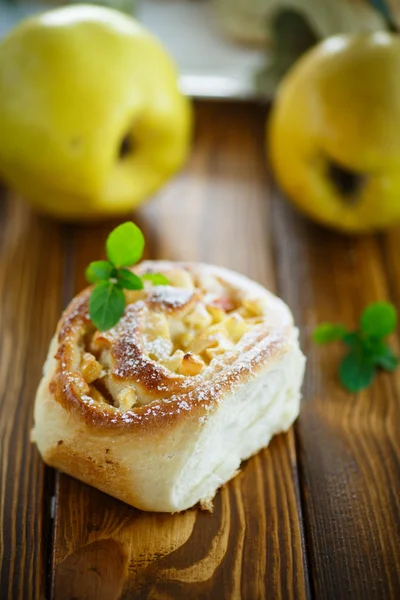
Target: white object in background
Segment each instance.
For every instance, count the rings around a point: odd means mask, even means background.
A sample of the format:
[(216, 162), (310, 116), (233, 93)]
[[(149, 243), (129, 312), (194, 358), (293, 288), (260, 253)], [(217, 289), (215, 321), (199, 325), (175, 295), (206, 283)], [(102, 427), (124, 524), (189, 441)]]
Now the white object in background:
[(256, 73), (266, 62), (265, 50), (245, 48), (227, 41), (222, 35), (218, 27), (211, 1), (169, 0), (143, 0), (140, 5), (138, 16), (145, 26), (157, 35), (176, 61), (181, 75), (181, 87), (183, 92), (190, 96), (200, 98), (225, 98), (250, 99), (256, 96), (254, 79)]
[[(256, 73), (265, 62), (265, 53), (261, 50), (244, 48), (226, 41), (219, 31), (212, 8), (212, 3), (208, 0), (142, 0), (139, 5), (138, 17), (149, 30), (159, 37), (163, 44), (173, 57), (181, 74), (180, 83), (183, 92), (189, 96), (197, 98), (251, 99), (256, 97), (254, 81)], [(0, 0), (0, 38), (20, 20), (34, 14), (54, 8), (56, 4), (24, 0), (13, 3), (5, 3)]]

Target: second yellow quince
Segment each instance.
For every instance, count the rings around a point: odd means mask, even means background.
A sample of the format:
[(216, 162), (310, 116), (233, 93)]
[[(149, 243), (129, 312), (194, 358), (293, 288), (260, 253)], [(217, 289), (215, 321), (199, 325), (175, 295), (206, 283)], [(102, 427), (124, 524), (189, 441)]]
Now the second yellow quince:
[(160, 43), (132, 18), (110, 9), (88, 5), (76, 5), (53, 10), (23, 22), (0, 42), (0, 176), (28, 199), (42, 212), (68, 220), (104, 217), (127, 212), (145, 199), (182, 165), (188, 153), (191, 129), (191, 110), (189, 101), (179, 92), (175, 67)]
[(272, 164), (278, 181), (289, 198), (302, 210), (314, 219), (334, 228), (353, 233), (365, 232), (383, 228), (400, 221), (400, 36), (384, 32), (328, 38), (301, 58), (284, 79), (277, 95), (269, 126), (269, 147)]

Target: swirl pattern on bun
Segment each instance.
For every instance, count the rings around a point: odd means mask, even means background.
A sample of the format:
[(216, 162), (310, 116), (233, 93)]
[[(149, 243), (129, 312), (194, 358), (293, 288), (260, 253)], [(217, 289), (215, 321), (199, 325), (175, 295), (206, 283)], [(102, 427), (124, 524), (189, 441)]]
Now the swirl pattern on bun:
[(34, 437), (45, 462), (134, 506), (146, 510), (174, 512), (188, 508), (199, 502), (207, 506), (220, 486), (236, 474), (241, 462), (267, 445), (273, 435), (289, 428), (299, 412), (300, 391), (305, 361), (298, 344), (298, 334), (287, 306), (264, 288), (243, 276), (223, 268), (199, 263), (176, 263), (164, 261), (145, 261), (133, 269), (137, 274), (160, 271), (168, 278), (169, 286), (147, 286), (142, 291), (126, 291), (127, 304), (123, 317), (115, 327), (105, 332), (97, 331), (89, 319), (88, 306), (91, 288), (82, 291), (70, 304), (61, 318), (51, 345), (36, 399)]

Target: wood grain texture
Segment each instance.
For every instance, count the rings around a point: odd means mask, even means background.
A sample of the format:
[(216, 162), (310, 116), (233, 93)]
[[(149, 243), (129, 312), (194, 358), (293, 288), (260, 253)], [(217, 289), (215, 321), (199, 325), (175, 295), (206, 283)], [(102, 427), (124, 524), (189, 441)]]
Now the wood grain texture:
[[(279, 278), (279, 292), (292, 308), (302, 331), (302, 345), (308, 359), (303, 405), (296, 427), (310, 561), (316, 597), (326, 600), (349, 599), (399, 599), (400, 593), (400, 372), (379, 374), (370, 388), (356, 395), (346, 392), (338, 383), (337, 368), (344, 349), (338, 344), (320, 348), (310, 341), (310, 333), (318, 322), (327, 321), (340, 322), (355, 328), (360, 314), (368, 303), (378, 300), (390, 300), (400, 307), (400, 253), (399, 230), (385, 235), (350, 239), (319, 228), (306, 221), (276, 196), (272, 213), (275, 235), (275, 253)], [(398, 337), (393, 340), (394, 348), (398, 351)]]
[(44, 598), (48, 571), (46, 557), (50, 534), (48, 527), (50, 516), (48, 500), (46, 471), (35, 447), (29, 442), (29, 434), (32, 423), (33, 398), (41, 372), (44, 355), (57, 320), (61, 304), (62, 274), (62, 256), (59, 229), (35, 217), (11, 195), (3, 192), (0, 202), (0, 436), (0, 598), (16, 599)]
[[(307, 597), (307, 576), (305, 572), (301, 516), (297, 487), (297, 471), (294, 438), (292, 433), (274, 439), (269, 448), (246, 463), (241, 474), (218, 494), (213, 514), (192, 510), (174, 516), (142, 513), (64, 475), (58, 478), (54, 555), (53, 596), (56, 600), (75, 598), (118, 599), (240, 599), (289, 598), (300, 600)], [(133, 218), (144, 230), (147, 242), (146, 255), (152, 258), (200, 260), (220, 264), (248, 274), (271, 288), (276, 286), (271, 254), (271, 233), (267, 196), (268, 184), (263, 156), (263, 135), (264, 111), (253, 106), (199, 105), (197, 112), (197, 131), (193, 155), (184, 172), (159, 194), (158, 198), (137, 212)], [(103, 257), (105, 237), (114, 223), (102, 226), (73, 229), (72, 243), (74, 255), (75, 291), (84, 287), (83, 272), (89, 261)]]
[[(272, 189), (264, 162), (264, 110), (250, 105), (202, 104), (197, 107), (197, 129), (193, 155), (185, 170), (152, 201), (133, 215), (147, 237), (146, 257), (211, 261), (237, 270), (278, 291), (290, 305), (301, 328), (302, 344), (308, 358), (302, 413), (294, 431), (273, 440), (269, 448), (244, 464), (241, 474), (218, 494), (213, 515), (193, 510), (175, 516), (142, 513), (64, 475), (55, 475), (56, 509), (53, 532), (49, 528), (49, 505), (52, 493), (52, 471), (45, 469), (29, 439), (33, 400), (42, 365), (62, 304), (85, 285), (82, 274), (88, 261), (102, 257), (105, 238), (115, 222), (89, 227), (59, 226), (39, 219), (9, 193), (0, 192), (0, 598), (44, 599), (47, 586), (55, 600), (217, 599), (314, 598), (324, 600), (397, 600), (400, 596), (400, 372), (379, 375), (370, 389), (357, 395), (347, 394), (338, 384), (336, 370), (342, 351), (341, 346), (317, 347), (310, 340), (310, 333), (319, 321), (338, 320), (352, 327), (367, 302), (387, 298), (400, 307), (400, 230), (353, 240), (318, 228), (300, 217)], [(399, 336), (394, 336), (393, 345), (399, 351)]]

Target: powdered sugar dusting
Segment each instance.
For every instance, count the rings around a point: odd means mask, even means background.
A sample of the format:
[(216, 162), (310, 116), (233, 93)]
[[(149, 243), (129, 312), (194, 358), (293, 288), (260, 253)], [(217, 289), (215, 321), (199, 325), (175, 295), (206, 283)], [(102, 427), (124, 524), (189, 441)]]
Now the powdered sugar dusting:
[(193, 291), (188, 289), (172, 287), (172, 286), (167, 285), (165, 286), (158, 286), (154, 288), (149, 295), (148, 300), (149, 304), (162, 310), (168, 311), (171, 310), (175, 310), (183, 307), (190, 302), (195, 295)]
[[(203, 423), (207, 415), (225, 395), (233, 392), (251, 378), (256, 377), (260, 368), (264, 368), (274, 356), (282, 354), (291, 342), (295, 334), (290, 319), (290, 314), (283, 303), (255, 284), (249, 282), (250, 294), (254, 299), (256, 290), (259, 298), (271, 303), (271, 313), (257, 316), (258, 320), (228, 347), (222, 347), (221, 354), (215, 354), (204, 367), (202, 372), (193, 376), (183, 375), (164, 366), (159, 362), (176, 350), (173, 339), (157, 334), (157, 327), (148, 327), (150, 317), (156, 313), (177, 311), (189, 305), (192, 312), (192, 302), (196, 303), (207, 294), (207, 290), (189, 289), (170, 286), (158, 286), (149, 289), (146, 297), (128, 305), (120, 322), (107, 333), (108, 345), (102, 347), (100, 361), (104, 364), (105, 381), (111, 396), (117, 397), (120, 388), (133, 390), (139, 402), (124, 412), (119, 410), (118, 406), (104, 405), (79, 387), (79, 377), (74, 377), (74, 382), (79, 392), (79, 399), (86, 409), (107, 415), (108, 422), (136, 423), (154, 420), (157, 416), (164, 415), (173, 418), (183, 412), (190, 412), (196, 407), (202, 407), (198, 417)], [(76, 298), (62, 323), (63, 342), (75, 343), (76, 335), (87, 323), (87, 298)], [(243, 287), (248, 281), (240, 276), (228, 275), (226, 279), (228, 288), (236, 299), (247, 290)], [(70, 363), (61, 357), (64, 385), (71, 376)], [(224, 283), (226, 270), (209, 267), (220, 282)], [(190, 270), (191, 274), (206, 269), (204, 265), (191, 265)], [(159, 269), (168, 277), (168, 270)], [(179, 313), (178, 321), (182, 322), (182, 313)], [(169, 315), (168, 319), (176, 319), (176, 315)], [(198, 313), (199, 318), (204, 318), (204, 313)]]

